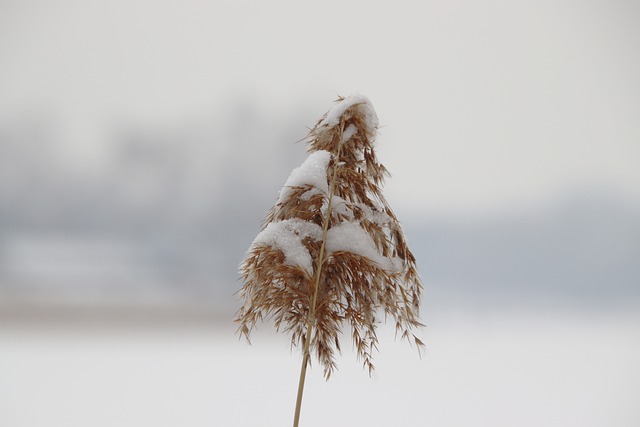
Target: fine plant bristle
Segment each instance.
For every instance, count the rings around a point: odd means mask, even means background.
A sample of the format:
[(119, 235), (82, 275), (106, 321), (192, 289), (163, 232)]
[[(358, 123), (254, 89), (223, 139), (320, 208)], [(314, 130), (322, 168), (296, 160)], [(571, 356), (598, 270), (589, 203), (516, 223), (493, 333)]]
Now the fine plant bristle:
[(335, 107), (322, 117), (310, 131), (307, 139), (310, 155), (309, 160), (293, 173), (277, 204), (267, 214), (263, 231), (255, 240), (240, 268), (244, 285), (239, 293), (244, 302), (236, 317), (239, 332), (248, 338), (255, 323), (271, 317), (277, 329), (290, 334), (292, 345), (304, 350), (305, 344), (323, 367), (325, 377), (329, 378), (336, 367), (335, 357), (341, 348), (341, 330), (348, 327), (358, 357), (370, 374), (374, 368), (372, 358), (378, 344), (376, 329), (379, 322), (387, 318), (393, 319), (398, 334), (420, 348), (424, 345), (412, 332), (421, 325), (418, 317), (422, 288), (414, 257), (407, 246), (400, 224), (382, 194), (381, 186), (388, 172), (377, 160), (374, 150), (374, 141), (379, 123), (369, 100), (358, 95), (347, 98), (338, 98)]

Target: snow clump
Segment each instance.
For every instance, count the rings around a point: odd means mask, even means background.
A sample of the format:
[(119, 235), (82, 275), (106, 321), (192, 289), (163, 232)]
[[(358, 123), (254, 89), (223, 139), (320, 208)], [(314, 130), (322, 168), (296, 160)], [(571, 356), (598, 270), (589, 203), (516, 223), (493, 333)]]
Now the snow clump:
[(327, 168), (332, 156), (328, 151), (321, 150), (311, 153), (303, 163), (297, 168), (292, 171), (284, 186), (280, 191), (278, 203), (285, 201), (290, 196), (293, 187), (301, 187), (307, 185), (313, 187), (326, 194), (329, 192), (327, 174)]
[(367, 258), (373, 262), (380, 268), (389, 272), (401, 272), (403, 267), (401, 258), (389, 257), (385, 257), (379, 253), (371, 236), (355, 221), (349, 222), (344, 222), (328, 230), (326, 241), (326, 248), (329, 253), (342, 251), (347, 252)]
[[(320, 126), (325, 126), (330, 129), (334, 127), (340, 123), (341, 118), (348, 109), (354, 105), (358, 105), (365, 122), (365, 125), (369, 133), (374, 133), (378, 127), (379, 123), (377, 115), (370, 100), (366, 96), (355, 94), (345, 98), (326, 113), (326, 116), (320, 121)], [(346, 141), (356, 133), (352, 129), (348, 138), (342, 139)]]
[(314, 223), (295, 218), (269, 223), (256, 237), (251, 245), (251, 249), (261, 245), (269, 246), (282, 251), (285, 257), (285, 264), (299, 267), (308, 273), (312, 275), (313, 268), (311, 255), (303, 243), (303, 239), (310, 238), (315, 241), (320, 241), (322, 238), (322, 228)]

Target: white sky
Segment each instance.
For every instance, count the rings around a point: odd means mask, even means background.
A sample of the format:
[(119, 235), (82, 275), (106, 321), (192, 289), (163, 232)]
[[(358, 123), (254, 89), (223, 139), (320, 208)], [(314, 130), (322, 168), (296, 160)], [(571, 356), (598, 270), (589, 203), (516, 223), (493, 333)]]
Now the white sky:
[(0, 124), (30, 114), (44, 114), (59, 125), (75, 156), (86, 161), (99, 160), (107, 126), (118, 120), (153, 122), (175, 121), (224, 109), (234, 97), (250, 97), (265, 108), (290, 112), (304, 103), (325, 112), (337, 94), (363, 93), (373, 101), (381, 121), (380, 158), (393, 173), (386, 190), (393, 206), (424, 212), (462, 213), (500, 210), (545, 201), (575, 191), (614, 191), (640, 201), (640, 5), (632, 1), (441, 1), (437, 2), (263, 1), (37, 0), (6, 0), (0, 3)]

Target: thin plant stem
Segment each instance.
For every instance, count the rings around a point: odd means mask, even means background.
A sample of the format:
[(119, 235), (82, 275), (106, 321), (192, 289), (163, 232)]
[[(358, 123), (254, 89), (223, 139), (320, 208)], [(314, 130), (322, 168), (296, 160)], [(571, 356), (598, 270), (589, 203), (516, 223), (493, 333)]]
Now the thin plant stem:
[(343, 143), (344, 121), (341, 125), (339, 135), (340, 141), (337, 154), (335, 158), (330, 185), (327, 207), (323, 227), (322, 240), (317, 260), (317, 266), (314, 281), (314, 291), (312, 303), (310, 307), (307, 322), (307, 331), (305, 339), (304, 349), (298, 387), (294, 417), (293, 427), (298, 427), (307, 368), (310, 358), (310, 345), (312, 337), (319, 286), (322, 275), (322, 268), (326, 242), (326, 238), (330, 221), (333, 195), (335, 190), (335, 184), (339, 159)]
[(263, 228), (251, 245), (249, 252), (240, 267), (244, 283), (240, 294), (244, 301), (235, 319), (239, 325), (238, 332), (248, 338), (255, 324), (267, 317), (273, 318), (276, 329), (284, 328), (291, 336), (291, 344), (301, 351), (302, 355), (293, 426), (299, 427), (307, 370), (311, 367), (313, 352), (324, 369), (324, 377), (328, 379), (336, 367), (334, 356), (340, 350), (339, 333), (344, 326), (351, 327), (351, 338), (358, 356), (371, 374), (374, 367), (371, 360), (378, 343), (376, 332), (378, 311), (394, 318), (396, 329), (403, 338), (415, 343), (420, 348), (424, 344), (413, 334), (411, 329), (421, 327), (418, 316), (422, 286), (417, 270), (415, 258), (408, 248), (400, 224), (382, 195), (381, 187), (388, 170), (376, 159), (374, 148), (379, 119), (367, 97), (354, 95), (347, 98), (339, 97), (336, 106), (327, 112), (309, 132), (309, 158), (291, 174), (277, 202), (267, 215)]

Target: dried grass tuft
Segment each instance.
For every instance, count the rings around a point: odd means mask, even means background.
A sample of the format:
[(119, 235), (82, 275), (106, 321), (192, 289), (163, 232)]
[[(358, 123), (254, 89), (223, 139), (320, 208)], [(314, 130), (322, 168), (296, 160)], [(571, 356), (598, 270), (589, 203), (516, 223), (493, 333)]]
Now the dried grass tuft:
[[(290, 334), (292, 345), (302, 349), (307, 364), (312, 353), (324, 368), (324, 376), (328, 379), (336, 367), (335, 355), (341, 348), (340, 332), (348, 325), (357, 355), (371, 375), (374, 368), (372, 359), (378, 345), (376, 328), (382, 318), (393, 319), (398, 334), (420, 348), (424, 345), (412, 332), (421, 325), (418, 317), (422, 287), (416, 268), (415, 258), (407, 246), (400, 224), (383, 196), (381, 187), (388, 172), (377, 160), (374, 149), (377, 121), (371, 118), (373, 109), (367, 100), (338, 98), (336, 107), (343, 107), (336, 123), (328, 122), (326, 113), (310, 131), (307, 140), (310, 152), (325, 150), (332, 154), (327, 171), (329, 194), (307, 185), (292, 188), (287, 197), (272, 208), (267, 215), (265, 224), (295, 218), (314, 223), (323, 229), (322, 241), (306, 238), (302, 242), (314, 261), (313, 272), (306, 271), (298, 266), (287, 264), (283, 253), (280, 249), (264, 244), (254, 244), (240, 267), (244, 285), (239, 293), (244, 302), (236, 317), (239, 332), (248, 339), (255, 323), (271, 317), (276, 328)], [(356, 253), (326, 250), (326, 236), (331, 229), (346, 222), (356, 222), (372, 238), (379, 256), (392, 260), (397, 268), (389, 269), (374, 260)]]

